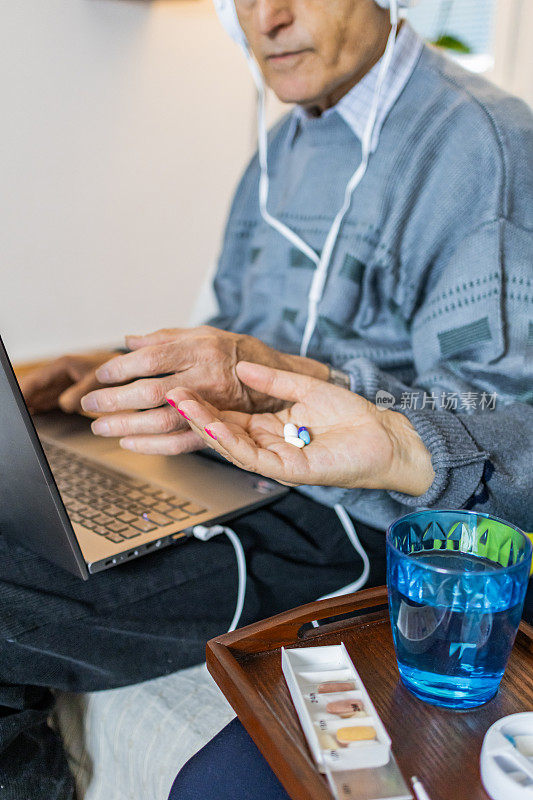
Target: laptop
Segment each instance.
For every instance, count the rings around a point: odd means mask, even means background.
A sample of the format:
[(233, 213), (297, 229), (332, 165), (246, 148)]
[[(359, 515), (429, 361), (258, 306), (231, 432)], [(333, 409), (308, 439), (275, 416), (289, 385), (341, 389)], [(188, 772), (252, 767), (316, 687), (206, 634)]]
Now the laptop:
[(61, 567), (83, 578), (170, 545), (186, 541), (195, 525), (207, 526), (225, 521), (266, 504), (284, 495), (288, 490), (279, 484), (202, 454), (175, 456), (148, 456), (122, 450), (116, 441), (97, 437), (91, 433), (90, 420), (80, 416), (54, 412), (30, 417), (7, 353), (0, 336), (0, 532), (6, 537), (30, 549)]

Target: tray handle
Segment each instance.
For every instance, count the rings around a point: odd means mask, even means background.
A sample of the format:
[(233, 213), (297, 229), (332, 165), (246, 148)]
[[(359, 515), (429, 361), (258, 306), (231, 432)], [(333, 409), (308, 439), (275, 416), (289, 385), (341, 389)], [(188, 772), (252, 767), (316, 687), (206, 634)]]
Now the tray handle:
[(313, 621), (345, 614), (368, 608), (387, 604), (388, 599), (386, 586), (361, 590), (355, 593), (325, 600), (316, 601), (272, 617), (218, 637), (212, 640), (234, 651), (254, 653), (279, 647), (293, 645), (298, 638), (298, 634), (302, 626)]

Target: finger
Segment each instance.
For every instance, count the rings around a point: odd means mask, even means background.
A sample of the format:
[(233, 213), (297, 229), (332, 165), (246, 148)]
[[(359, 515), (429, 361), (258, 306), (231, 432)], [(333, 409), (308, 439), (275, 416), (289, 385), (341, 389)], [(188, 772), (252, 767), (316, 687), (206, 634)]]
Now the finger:
[(178, 339), (187, 329), (174, 328), (172, 329), (163, 329), (144, 335), (127, 335), (125, 338), (126, 345), (129, 349), (134, 350), (147, 346), (164, 344)]
[(31, 409), (31, 413), (36, 413), (48, 411), (57, 408), (58, 398), (58, 390), (56, 386), (52, 386), (31, 395), (31, 397), (26, 399), (26, 403), (29, 409)]
[(94, 434), (106, 437), (127, 437), (131, 436), (164, 434), (179, 430), (190, 430), (183, 418), (168, 405), (155, 409), (130, 413), (118, 413), (100, 417), (92, 423), (91, 427)]
[(80, 411), (81, 407), (81, 398), (99, 385), (94, 373), (92, 370), (62, 393), (61, 393), (57, 401), (60, 408), (67, 413), (74, 413)]
[(147, 454), (178, 455), (196, 451), (205, 447), (202, 437), (190, 430), (155, 436), (142, 436), (126, 437), (119, 440), (119, 445), (125, 449), (140, 453)]
[(188, 352), (184, 349), (176, 347), (175, 342), (152, 346), (146, 346), (127, 354), (114, 357), (96, 369), (96, 376), (101, 383), (120, 383), (144, 376), (155, 376), (170, 372), (175, 373), (189, 364)]
[(198, 434), (203, 438), (205, 443), (238, 466), (248, 471), (257, 472), (268, 477), (287, 479), (286, 470), (279, 454), (275, 451), (259, 447), (246, 433), (243, 429), (232, 429), (224, 422), (211, 416), (201, 404), (194, 401), (186, 401), (179, 406), (190, 419), (189, 423)]
[(191, 430), (196, 435), (203, 440), (203, 445), (207, 446), (241, 469), (248, 469), (253, 472), (252, 465), (245, 465), (239, 458), (240, 453), (236, 452), (238, 443), (238, 434), (234, 434), (225, 424), (219, 421), (210, 422), (204, 429), (201, 425), (198, 419), (196, 422), (187, 414), (194, 413), (190, 408), (184, 414), (190, 421)]
[(276, 398), (293, 402), (299, 402), (311, 391), (323, 382), (311, 377), (292, 372), (283, 371), (250, 362), (240, 361), (236, 367), (237, 376), (244, 384), (260, 392)]
[(205, 410), (211, 415), (211, 418), (218, 418), (227, 422), (232, 422), (245, 427), (249, 418), (248, 414), (242, 412), (226, 411), (222, 411), (206, 401), (198, 394), (190, 389), (179, 387), (168, 392), (165, 397), (166, 401), (176, 409), (181, 416), (185, 416), (183, 410), (179, 407), (181, 403), (187, 400), (193, 400), (202, 405)]
[(166, 378), (150, 378), (138, 380), (123, 386), (100, 389), (90, 392), (81, 399), (81, 407), (88, 412), (102, 413), (129, 410), (143, 410), (160, 406), (165, 403), (165, 394), (176, 384), (176, 376), (170, 376)]
[(50, 385), (58, 383), (62, 380), (66, 383), (68, 383), (65, 366), (62, 360), (58, 360), (44, 367), (33, 370), (27, 375), (19, 379), (19, 386), (25, 398), (31, 400), (33, 395), (43, 390), (48, 389)]

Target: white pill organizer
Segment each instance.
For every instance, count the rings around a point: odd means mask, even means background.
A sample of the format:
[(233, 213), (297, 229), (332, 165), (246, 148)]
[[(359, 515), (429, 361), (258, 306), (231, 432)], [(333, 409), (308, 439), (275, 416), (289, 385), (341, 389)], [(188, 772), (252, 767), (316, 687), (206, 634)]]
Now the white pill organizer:
[(480, 757), (480, 766), (481, 778), (488, 795), (495, 800), (533, 800), (533, 712), (523, 712), (507, 716), (499, 720), (490, 727), (485, 735)]
[(288, 649), (282, 648), (282, 668), (301, 726), (318, 769), (326, 775), (334, 797), (338, 800), (409, 800), (412, 796), (399, 770), (391, 750), (391, 740), (344, 645), (345, 644)]

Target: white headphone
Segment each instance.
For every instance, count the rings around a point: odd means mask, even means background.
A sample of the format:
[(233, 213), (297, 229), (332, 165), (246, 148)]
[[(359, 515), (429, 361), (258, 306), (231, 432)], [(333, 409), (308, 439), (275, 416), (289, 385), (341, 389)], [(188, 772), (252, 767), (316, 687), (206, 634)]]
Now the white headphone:
[(234, 0), (214, 0), (214, 5), (220, 21), (229, 36), (238, 44), (242, 47), (248, 49), (248, 45), (243, 31), (240, 25), (237, 14)]
[(262, 75), (256, 61), (253, 56), (238, 18), (234, 0), (214, 0), (215, 9), (222, 25), (231, 38), (242, 50), (246, 58), (256, 86), (259, 92), (264, 91), (264, 83)]

